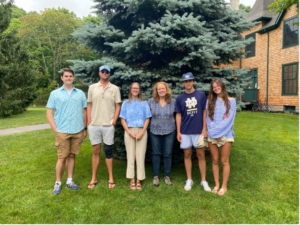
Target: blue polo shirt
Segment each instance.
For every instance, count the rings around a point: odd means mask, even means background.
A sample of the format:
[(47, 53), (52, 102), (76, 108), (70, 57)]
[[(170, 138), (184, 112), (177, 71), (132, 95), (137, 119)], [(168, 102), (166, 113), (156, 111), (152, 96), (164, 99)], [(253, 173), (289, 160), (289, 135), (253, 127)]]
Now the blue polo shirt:
[(73, 87), (73, 88), (70, 94), (66, 90), (63, 86), (53, 91), (52, 91), (48, 100), (46, 107), (54, 110), (54, 117), (55, 123), (57, 128), (56, 131), (62, 133), (74, 134), (79, 132), (84, 129), (84, 118), (83, 109), (87, 107), (87, 103), (86, 98), (84, 92), (79, 89)]

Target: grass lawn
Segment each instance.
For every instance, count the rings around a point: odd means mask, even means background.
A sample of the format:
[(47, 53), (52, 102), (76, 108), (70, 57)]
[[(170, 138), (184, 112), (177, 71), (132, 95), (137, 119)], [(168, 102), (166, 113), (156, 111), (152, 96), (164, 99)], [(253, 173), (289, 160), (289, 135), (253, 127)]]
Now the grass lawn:
[(27, 108), (27, 109), (24, 113), (16, 115), (13, 115), (9, 117), (1, 117), (0, 115), (0, 129), (4, 129), (17, 127), (30, 125), (34, 125), (39, 124), (48, 123), (46, 117), (46, 106), (39, 108)]
[[(126, 161), (114, 160), (114, 173), (116, 184), (116, 189), (107, 189), (107, 173), (102, 152), (98, 176), (99, 184), (92, 190), (87, 189), (91, 174), (91, 148), (88, 138), (84, 141), (80, 154), (77, 158), (74, 179), (82, 188), (77, 191), (72, 191), (63, 187), (61, 195), (56, 196), (52, 194), (55, 176), (56, 151), (54, 145), (54, 135), (50, 129), (0, 137), (1, 148), (0, 167), (0, 175), (1, 179), (0, 188), (0, 223), (17, 223), (45, 224), (49, 223), (110, 224), (126, 223), (131, 224), (144, 224), (148, 223), (157, 224), (169, 223), (174, 224), (186, 223), (193, 224), (223, 223), (276, 224), (299, 224), (299, 130), (299, 117), (295, 115), (268, 113), (239, 112), (236, 117), (235, 128), (236, 139), (232, 149), (231, 158), (231, 175), (228, 185), (228, 192), (222, 197), (204, 191), (199, 185), (200, 179), (197, 164), (193, 163), (193, 178), (195, 183), (191, 191), (187, 192), (183, 189), (186, 177), (183, 163), (173, 165), (171, 177), (174, 185), (170, 187), (163, 184), (161, 178), (161, 185), (157, 188), (152, 185), (152, 164), (146, 164), (146, 173), (147, 177), (142, 191), (133, 191), (128, 188), (129, 180), (125, 179), (126, 167)], [(207, 160), (207, 180), (213, 188), (213, 180), (210, 156)], [(63, 184), (67, 177), (63, 176)]]

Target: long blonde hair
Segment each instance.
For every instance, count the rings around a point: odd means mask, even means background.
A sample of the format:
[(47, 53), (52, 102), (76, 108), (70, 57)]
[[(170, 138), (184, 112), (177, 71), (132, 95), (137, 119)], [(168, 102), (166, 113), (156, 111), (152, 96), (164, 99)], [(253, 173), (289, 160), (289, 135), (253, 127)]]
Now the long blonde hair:
[(230, 108), (230, 104), (229, 97), (230, 97), (227, 92), (226, 89), (225, 85), (221, 79), (217, 78), (213, 80), (212, 81), (210, 85), (210, 89), (208, 97), (208, 115), (211, 120), (213, 120), (214, 117), (215, 103), (216, 105), (217, 95), (213, 90), (213, 84), (215, 83), (220, 86), (222, 90), (220, 96), (221, 98), (224, 102), (226, 109), (225, 115), (228, 115)]
[(157, 88), (159, 84), (163, 84), (165, 86), (166, 90), (165, 101), (168, 103), (172, 102), (171, 101), (172, 96), (172, 92), (168, 85), (166, 85), (168, 84), (162, 81), (160, 81), (156, 83), (153, 88), (152, 95), (153, 98), (155, 102), (159, 102), (159, 97)]

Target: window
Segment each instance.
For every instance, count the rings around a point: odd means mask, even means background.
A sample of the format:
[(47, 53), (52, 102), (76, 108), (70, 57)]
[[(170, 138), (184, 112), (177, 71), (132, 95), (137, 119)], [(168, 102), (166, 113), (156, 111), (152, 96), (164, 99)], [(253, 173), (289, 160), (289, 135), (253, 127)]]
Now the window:
[(294, 17), (285, 21), (284, 20), (283, 31), (283, 48), (294, 46), (299, 44), (298, 39), (298, 26), (299, 28), (298, 20), (298, 16), (297, 16), (295, 17)]
[(246, 45), (245, 49), (246, 57), (249, 58), (247, 57), (251, 57), (255, 56), (255, 44), (256, 42), (255, 37), (255, 33), (247, 35), (245, 37), (246, 40), (250, 38), (253, 38), (254, 40), (254, 41), (247, 45)]
[(282, 95), (298, 95), (298, 63), (292, 63), (294, 64), (283, 65), (282, 70)]
[(257, 69), (252, 69), (252, 70), (248, 72), (248, 76), (247, 87), (249, 89), (256, 89), (258, 88), (257, 83)]

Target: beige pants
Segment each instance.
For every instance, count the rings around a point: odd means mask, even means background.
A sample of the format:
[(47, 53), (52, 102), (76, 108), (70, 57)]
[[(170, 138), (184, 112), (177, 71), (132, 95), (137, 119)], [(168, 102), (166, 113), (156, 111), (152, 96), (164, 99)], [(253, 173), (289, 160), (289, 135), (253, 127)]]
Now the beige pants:
[[(137, 173), (137, 179), (140, 180), (144, 180), (145, 178), (145, 158), (147, 143), (147, 131), (146, 131), (141, 140), (137, 140), (133, 139), (125, 130), (124, 139), (127, 155), (127, 167), (126, 178), (127, 178), (131, 179), (135, 177), (135, 163), (136, 161)], [(130, 131), (136, 134), (140, 132), (143, 128), (129, 128)]]

